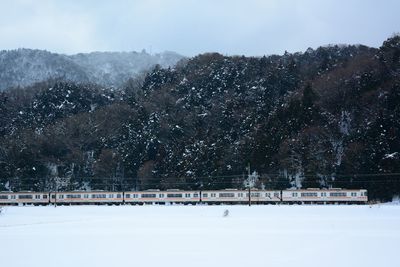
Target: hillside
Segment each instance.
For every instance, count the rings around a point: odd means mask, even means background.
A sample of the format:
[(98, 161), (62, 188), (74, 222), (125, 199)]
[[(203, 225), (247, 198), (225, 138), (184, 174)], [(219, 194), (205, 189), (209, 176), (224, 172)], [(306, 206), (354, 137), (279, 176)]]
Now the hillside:
[(0, 185), (5, 189), (19, 190), (124, 189), (168, 188), (233, 188), (242, 187), (248, 164), (261, 175), (258, 187), (275, 188), (302, 187), (326, 187), (367, 188), (372, 199), (387, 199), (400, 192), (400, 59), (400, 36), (394, 36), (383, 43), (379, 49), (358, 45), (339, 46), (333, 45), (282, 56), (254, 57), (229, 57), (214, 53), (199, 55), (172, 68), (156, 67), (144, 77), (130, 80), (121, 91), (110, 90), (96, 85), (48, 81), (26, 89), (8, 90), (2, 93), (0, 99), (1, 126), (0, 148)]

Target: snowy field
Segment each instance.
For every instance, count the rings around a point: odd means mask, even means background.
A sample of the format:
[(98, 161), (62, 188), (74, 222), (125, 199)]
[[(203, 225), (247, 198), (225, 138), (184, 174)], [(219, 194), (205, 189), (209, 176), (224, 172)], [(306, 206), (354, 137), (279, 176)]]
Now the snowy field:
[[(72, 267), (87, 266), (106, 267), (155, 266), (203, 266), (225, 266), (229, 267), (242, 266), (294, 266), (298, 267), (324, 266), (399, 266), (400, 224), (400, 205), (350, 206), (328, 206), (133, 206), (91, 206), (39, 207), (6, 207), (0, 215), (0, 266), (27, 267), (65, 266)], [(230, 211), (228, 217), (222, 217), (226, 208)]]

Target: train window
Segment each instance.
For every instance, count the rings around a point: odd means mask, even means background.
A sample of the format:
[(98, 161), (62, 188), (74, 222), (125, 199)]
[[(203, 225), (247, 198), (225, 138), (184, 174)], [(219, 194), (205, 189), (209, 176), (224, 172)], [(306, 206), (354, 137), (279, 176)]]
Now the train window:
[(33, 196), (31, 195), (18, 195), (18, 198), (21, 199), (33, 199)]
[(234, 198), (235, 197), (234, 193), (219, 193), (219, 197), (224, 198)]
[(35, 195), (35, 199), (40, 199), (40, 195)]
[(326, 197), (327, 196), (326, 192), (321, 192), (321, 197)]
[(292, 197), (297, 197), (298, 195), (298, 193), (297, 192), (293, 192), (292, 195)]
[(144, 198), (156, 198), (156, 194), (141, 194), (141, 197)]
[(275, 192), (274, 195), (275, 198), (279, 198), (279, 193)]
[(130, 194), (125, 194), (125, 198), (130, 198)]
[(216, 197), (216, 193), (211, 193), (211, 195), (210, 193), (211, 197)]
[(208, 193), (203, 193), (203, 197), (208, 197)]
[(198, 193), (194, 193), (193, 196), (194, 197), (196, 198), (200, 196), (199, 195)]
[(190, 193), (186, 193), (185, 196), (186, 198), (190, 198), (191, 196), (191, 194)]
[(55, 199), (56, 195), (55, 196), (54, 194), (50, 196), (52, 197), (50, 198)]
[(109, 198), (114, 198), (114, 194), (109, 194)]
[(301, 193), (301, 197), (317, 197), (317, 193), (315, 192), (303, 192), (305, 193)]
[(345, 197), (346, 196), (346, 192), (333, 192), (329, 194), (331, 195), (329, 196), (334, 197)]
[(58, 195), (59, 197), (59, 199), (63, 199), (64, 197), (64, 195)]
[(79, 194), (68, 194), (67, 193), (66, 198), (71, 199), (77, 198), (81, 198), (81, 195)]
[(171, 194), (167, 194), (167, 198), (182, 198), (182, 194), (178, 194), (170, 193)]
[(138, 194), (133, 194), (132, 197), (134, 198), (138, 198)]
[(238, 197), (243, 197), (243, 193), (238, 193)]
[(47, 195), (43, 195), (42, 197), (43, 199), (47, 199)]
[(84, 198), (89, 198), (89, 194), (84, 194)]
[(0, 195), (0, 199), (8, 199), (8, 195)]
[(164, 198), (164, 194), (159, 194), (159, 198)]
[(11, 195), (11, 199), (16, 199), (16, 195)]
[(106, 194), (92, 194), (92, 198), (106, 198)]
[(251, 197), (260, 197), (260, 193), (251, 193)]
[(121, 194), (116, 194), (118, 195), (115, 197), (120, 198), (122, 197)]
[(357, 193), (355, 192), (351, 192), (351, 196), (353, 197), (357, 196)]

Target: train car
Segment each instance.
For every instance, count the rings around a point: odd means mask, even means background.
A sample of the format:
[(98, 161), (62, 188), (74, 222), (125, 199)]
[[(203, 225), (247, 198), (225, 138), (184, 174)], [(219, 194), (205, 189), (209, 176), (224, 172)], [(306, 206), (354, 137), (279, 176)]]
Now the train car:
[(329, 194), (327, 194), (326, 198), (327, 198), (329, 202), (336, 202), (357, 203), (365, 203), (368, 201), (368, 197), (367, 190), (363, 189), (333, 189), (335, 188), (327, 190)]
[(124, 199), (125, 203), (136, 204), (147, 204), (151, 203), (160, 204), (177, 203), (190, 204), (190, 203), (194, 204), (200, 201), (200, 191), (189, 191), (177, 190), (173, 189), (165, 191), (155, 190), (150, 189), (145, 191), (137, 191), (125, 192)]
[(95, 191), (73, 191), (71, 192), (56, 192), (50, 193), (50, 203), (63, 205), (68, 204), (123, 204), (123, 192), (117, 192)]
[(0, 205), (26, 205), (30, 204), (37, 205), (45, 205), (49, 203), (49, 193), (41, 192), (22, 191), (17, 193), (11, 192), (0, 192)]
[(228, 189), (224, 189), (226, 190), (206, 190), (201, 192), (201, 200), (199, 200), (203, 203), (213, 204), (228, 203), (237, 203), (244, 202), (245, 198), (246, 192), (242, 190)]
[[(224, 190), (217, 190), (211, 191), (213, 190), (202, 191), (201, 201), (205, 203), (218, 204), (223, 204), (240, 203), (244, 204), (249, 202), (249, 190), (226, 189)], [(275, 203), (281, 201), (281, 195), (280, 191), (273, 191), (259, 190), (253, 189), (250, 193), (250, 201), (254, 203)]]
[(367, 194), (367, 190), (361, 189), (348, 190), (344, 189), (337, 188), (327, 189), (322, 189), (308, 188), (310, 189), (282, 190), (282, 201), (289, 203), (366, 203), (368, 200)]

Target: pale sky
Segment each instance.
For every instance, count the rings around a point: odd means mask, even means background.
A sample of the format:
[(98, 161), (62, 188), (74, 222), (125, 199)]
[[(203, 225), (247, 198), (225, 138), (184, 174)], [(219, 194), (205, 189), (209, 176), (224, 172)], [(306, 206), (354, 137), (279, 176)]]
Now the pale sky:
[(140, 51), (144, 49), (153, 53), (169, 50), (188, 56), (206, 52), (218, 52), (223, 54), (257, 56), (275, 54), (282, 54), (286, 50), (290, 52), (304, 51), (309, 47), (316, 48), (321, 45), (334, 44), (363, 44), (375, 47), (379, 47), (385, 39), (400, 31), (400, 0), (236, 0), (66, 0), (0, 0), (0, 51), (19, 48), (30, 48), (45, 49), (52, 52), (71, 54), (80, 52), (103, 51)]

